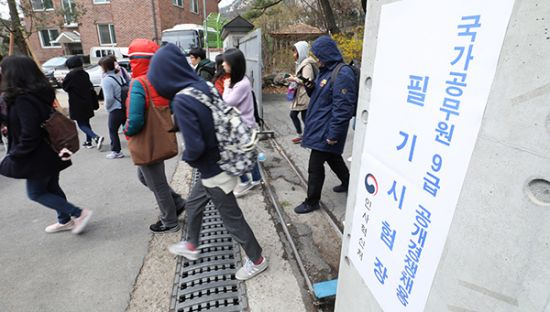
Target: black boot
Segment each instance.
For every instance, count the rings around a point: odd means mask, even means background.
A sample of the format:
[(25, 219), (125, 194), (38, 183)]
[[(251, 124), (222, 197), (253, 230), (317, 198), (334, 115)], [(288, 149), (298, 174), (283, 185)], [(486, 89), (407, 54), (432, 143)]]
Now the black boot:
[(348, 191), (348, 185), (340, 184), (342, 185), (337, 186), (333, 188), (333, 191), (337, 193), (343, 193)]
[(305, 201), (294, 209), (294, 211), (298, 214), (304, 214), (312, 212), (320, 208), (320, 207), (319, 203), (312, 205), (308, 204)]

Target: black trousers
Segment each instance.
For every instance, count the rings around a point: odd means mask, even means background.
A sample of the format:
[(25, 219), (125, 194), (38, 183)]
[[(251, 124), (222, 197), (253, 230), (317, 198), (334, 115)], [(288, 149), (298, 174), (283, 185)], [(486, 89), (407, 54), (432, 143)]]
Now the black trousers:
[(332, 171), (337, 175), (343, 185), (347, 186), (349, 183), (349, 178), (350, 176), (349, 171), (341, 155), (314, 150), (312, 150), (310, 155), (308, 171), (309, 176), (308, 179), (308, 186), (306, 203), (310, 205), (317, 205), (320, 200), (325, 178), (325, 172), (324, 163), (327, 162)]
[(125, 124), (126, 120), (126, 115), (124, 110), (120, 109), (116, 109), (109, 113), (108, 124), (111, 143), (111, 151), (119, 153), (121, 150), (121, 145), (119, 136), (118, 132), (120, 127)]
[(302, 129), (300, 120), (298, 117), (299, 114), (301, 114), (301, 117), (302, 121), (304, 124), (305, 126), (305, 119), (307, 111), (308, 110), (304, 110), (302, 111), (291, 111), (290, 113), (290, 117), (296, 129), (297, 133), (297, 134), (301, 135), (302, 133)]

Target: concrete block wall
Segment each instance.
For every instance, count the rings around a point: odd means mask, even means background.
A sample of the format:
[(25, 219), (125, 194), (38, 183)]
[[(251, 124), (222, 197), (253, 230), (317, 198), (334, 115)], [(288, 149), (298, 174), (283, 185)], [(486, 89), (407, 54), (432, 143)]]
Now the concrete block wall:
[[(550, 2), (545, 0), (516, 0), (500, 57), (498, 66), (479, 135), (443, 253), (428, 300), (425, 311), (550, 311), (550, 268), (547, 264), (550, 258), (550, 46)], [(346, 237), (350, 229), (345, 229), (336, 306), (336, 312), (380, 311), (378, 304), (346, 257), (349, 241)], [(375, 0), (369, 2), (365, 33), (362, 69), (362, 88), (360, 92), (360, 111), (368, 110), (370, 81), (373, 71), (381, 6), (396, 0)], [(357, 122), (353, 157), (358, 159), (364, 143), (365, 124)], [(350, 191), (345, 224), (350, 224), (354, 206), (355, 191)], [(354, 162), (351, 172), (358, 172), (359, 164)], [(352, 184), (358, 185), (359, 176), (352, 176)]]

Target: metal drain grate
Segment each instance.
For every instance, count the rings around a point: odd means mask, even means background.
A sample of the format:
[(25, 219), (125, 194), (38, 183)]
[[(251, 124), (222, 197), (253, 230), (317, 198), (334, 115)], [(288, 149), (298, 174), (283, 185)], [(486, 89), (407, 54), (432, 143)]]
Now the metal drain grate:
[[(244, 284), (235, 279), (236, 270), (241, 264), (240, 250), (239, 246), (225, 229), (219, 214), (210, 201), (205, 210), (199, 241), (201, 253), (200, 258), (194, 261), (190, 261), (182, 257), (178, 257), (175, 280), (172, 298), (171, 311), (180, 312), (217, 311), (224, 312), (236, 312), (245, 311), (247, 305)], [(192, 187), (201, 176), (195, 171), (193, 176)]]

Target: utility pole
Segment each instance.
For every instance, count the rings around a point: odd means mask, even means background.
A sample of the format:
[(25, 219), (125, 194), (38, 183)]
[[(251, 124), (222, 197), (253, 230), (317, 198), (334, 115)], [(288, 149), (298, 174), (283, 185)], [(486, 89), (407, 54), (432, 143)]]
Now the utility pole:
[(206, 4), (206, 0), (203, 0), (203, 15), (204, 33), (204, 38), (206, 54), (208, 59), (210, 58), (210, 53), (208, 45), (208, 34), (207, 17), (206, 12), (207, 14)]
[(153, 17), (153, 23), (154, 35), (154, 39), (153, 39), (157, 44), (159, 43), (159, 39), (157, 22), (156, 9), (155, 4), (155, 0), (151, 0), (152, 13)]

